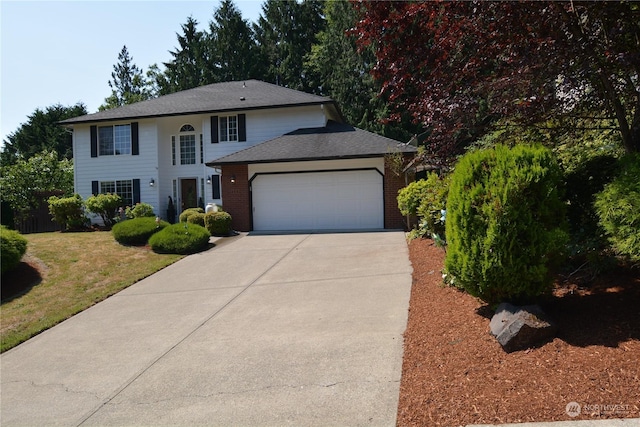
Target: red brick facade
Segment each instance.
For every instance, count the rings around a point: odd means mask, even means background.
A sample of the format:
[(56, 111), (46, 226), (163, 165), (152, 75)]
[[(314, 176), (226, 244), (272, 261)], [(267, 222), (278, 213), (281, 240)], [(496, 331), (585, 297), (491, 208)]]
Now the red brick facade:
[(222, 168), (222, 174), (221, 181), (223, 204), (223, 209), (231, 215), (232, 219), (232, 229), (238, 231), (250, 231), (251, 227), (250, 206), (251, 206), (248, 177), (248, 165), (227, 165)]
[[(222, 187), (223, 209), (232, 216), (232, 230), (246, 232), (251, 231), (251, 197), (249, 189), (248, 165), (224, 165), (222, 169), (221, 185)], [(406, 229), (405, 219), (401, 214), (397, 205), (397, 195), (399, 190), (405, 186), (405, 175), (397, 176), (390, 168), (386, 161), (383, 186), (384, 196), (384, 229)]]

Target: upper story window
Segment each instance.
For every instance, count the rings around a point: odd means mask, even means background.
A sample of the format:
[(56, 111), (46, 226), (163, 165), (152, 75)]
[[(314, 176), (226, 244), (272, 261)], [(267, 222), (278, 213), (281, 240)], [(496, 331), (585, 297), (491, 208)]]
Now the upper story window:
[(195, 130), (193, 126), (188, 124), (181, 127), (180, 132), (179, 140), (180, 146), (180, 164), (185, 165), (196, 164), (196, 139)]
[(98, 128), (98, 139), (99, 155), (101, 156), (114, 155), (128, 155), (132, 153), (131, 125), (129, 123), (124, 125), (100, 126)]
[(220, 140), (221, 142), (232, 141), (238, 141), (238, 117), (234, 115), (234, 116), (219, 117), (219, 124)]

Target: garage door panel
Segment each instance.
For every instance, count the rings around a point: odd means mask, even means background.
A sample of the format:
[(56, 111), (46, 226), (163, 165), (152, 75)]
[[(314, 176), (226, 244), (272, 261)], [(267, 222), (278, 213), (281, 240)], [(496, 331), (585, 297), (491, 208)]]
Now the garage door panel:
[(300, 230), (323, 229), (372, 229), (383, 228), (383, 191), (381, 174), (374, 170), (298, 173), (260, 175), (255, 178), (252, 185), (253, 219), (254, 230)]

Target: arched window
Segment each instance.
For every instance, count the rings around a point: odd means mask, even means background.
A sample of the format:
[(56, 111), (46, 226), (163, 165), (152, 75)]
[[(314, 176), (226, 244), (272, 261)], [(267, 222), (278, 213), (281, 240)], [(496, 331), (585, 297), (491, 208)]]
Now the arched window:
[(195, 132), (195, 130), (193, 126), (189, 124), (185, 124), (180, 128), (180, 132)]
[(180, 144), (180, 164), (185, 165), (192, 164), (196, 164), (196, 145), (195, 134), (195, 130), (193, 126), (189, 124), (184, 124), (180, 129), (181, 136), (179, 136)]

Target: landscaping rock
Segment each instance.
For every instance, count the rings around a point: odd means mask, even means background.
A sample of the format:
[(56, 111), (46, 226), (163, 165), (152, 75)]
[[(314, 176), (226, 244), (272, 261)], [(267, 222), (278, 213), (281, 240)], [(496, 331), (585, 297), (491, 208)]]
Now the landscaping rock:
[(491, 333), (498, 341), (506, 352), (510, 352), (527, 349), (552, 339), (555, 335), (557, 328), (548, 318), (539, 306), (534, 305), (518, 307), (508, 303), (503, 303), (498, 306), (495, 314), (492, 318), (490, 324)]

